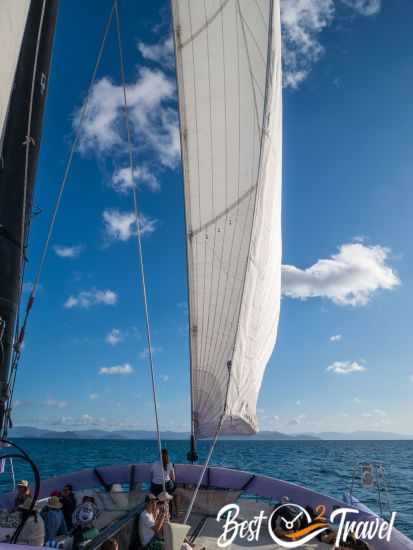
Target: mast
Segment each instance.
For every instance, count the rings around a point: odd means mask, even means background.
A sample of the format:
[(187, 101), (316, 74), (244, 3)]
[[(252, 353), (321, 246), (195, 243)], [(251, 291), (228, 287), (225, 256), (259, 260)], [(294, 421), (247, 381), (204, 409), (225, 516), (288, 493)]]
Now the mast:
[[(13, 351), (17, 316), (20, 303), (20, 294), (31, 215), (35, 176), (41, 137), (42, 124), (57, 11), (58, 0), (31, 0), (29, 8), (11, 95), (9, 101), (6, 123), (2, 132), (0, 168), (0, 363), (0, 430), (2, 435), (7, 429), (5, 414), (9, 393), (9, 377)], [(30, 143), (27, 179), (25, 175), (26, 143), (29, 138)], [(30, 136), (26, 136), (30, 114), (31, 112), (31, 125)], [(22, 246), (24, 260), (22, 265), (21, 259)], [(37, 52), (37, 67), (34, 73)], [(22, 227), (24, 227), (24, 235), (22, 240)], [(34, 79), (33, 95), (32, 90), (33, 75)]]

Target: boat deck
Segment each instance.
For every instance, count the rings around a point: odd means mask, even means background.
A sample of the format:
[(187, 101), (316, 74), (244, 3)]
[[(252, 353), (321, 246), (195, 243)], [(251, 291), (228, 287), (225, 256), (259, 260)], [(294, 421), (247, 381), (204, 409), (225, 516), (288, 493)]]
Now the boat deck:
[[(334, 507), (344, 507), (344, 503), (328, 496), (317, 493), (298, 485), (258, 474), (212, 466), (206, 472), (189, 521), (191, 528), (188, 536), (193, 539), (195, 550), (204, 548), (214, 550), (218, 548), (218, 539), (224, 528), (216, 520), (218, 511), (227, 504), (236, 502), (240, 507), (239, 520), (253, 520), (262, 510), (268, 517), (276, 506), (287, 499), (292, 505), (309, 506), (314, 510), (321, 506), (325, 506), (327, 519)], [(41, 508), (52, 491), (60, 490), (68, 483), (72, 484), (79, 503), (84, 495), (94, 496), (100, 512), (95, 522), (100, 534), (85, 545), (88, 550), (98, 550), (107, 539), (116, 538), (119, 543), (119, 550), (140, 550), (137, 526), (138, 520), (150, 483), (150, 464), (123, 464), (70, 473), (57, 477), (42, 480), (38, 504)], [(177, 513), (172, 522), (182, 522), (190, 499), (201, 472), (202, 466), (177, 464), (175, 468), (178, 486), (175, 492), (177, 499)], [(413, 550), (413, 543), (395, 528), (390, 542), (377, 538), (365, 545), (340, 546), (350, 548), (378, 550)], [(278, 547), (269, 536), (266, 521), (261, 529), (259, 540), (249, 541), (245, 538), (236, 537), (228, 548), (236, 549), (245, 547), (265, 549)], [(16, 525), (7, 525), (4, 516), (0, 515), (0, 550), (8, 549), (1, 542), (6, 542), (6, 535), (14, 532)], [(354, 505), (357, 511), (349, 515), (350, 519), (380, 521), (371, 511), (359, 509)], [(0, 495), (0, 510), (10, 510), (13, 506), (15, 493), (10, 492)], [(299, 547), (309, 550), (333, 548), (332, 544), (326, 544), (314, 539)], [(113, 484), (121, 486), (122, 491), (113, 493)]]
[[(191, 542), (195, 543), (195, 550), (204, 548), (207, 550), (222, 550), (222, 546), (219, 546), (218, 541), (223, 532), (223, 525), (216, 520), (216, 510), (214, 514), (200, 513), (192, 513), (188, 522), (191, 527), (189, 534), (190, 541), (192, 536), (195, 532), (197, 537)], [(245, 520), (251, 521), (263, 511), (268, 518), (274, 509), (275, 505), (261, 499), (246, 499), (240, 498), (236, 501), (240, 508), (240, 513), (237, 519), (241, 522)], [(278, 549), (283, 550), (281, 546), (277, 545), (269, 534), (266, 524), (264, 522), (260, 531), (258, 541), (249, 541), (245, 538), (237, 536), (231, 544), (225, 548), (235, 550), (249, 548), (258, 548), (261, 550), (271, 550)], [(305, 550), (331, 550), (335, 544), (326, 544), (317, 540), (314, 540), (299, 547)], [(179, 513), (178, 522), (183, 520), (183, 511)], [(205, 492), (201, 499), (205, 497)], [(201, 507), (206, 507), (201, 504)]]

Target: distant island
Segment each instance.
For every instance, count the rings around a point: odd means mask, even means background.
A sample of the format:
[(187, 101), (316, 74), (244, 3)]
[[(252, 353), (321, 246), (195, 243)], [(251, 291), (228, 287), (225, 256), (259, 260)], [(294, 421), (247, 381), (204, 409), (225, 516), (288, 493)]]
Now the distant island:
[[(28, 426), (15, 426), (9, 432), (9, 438), (67, 439), (96, 439), (127, 440), (149, 440), (156, 439), (156, 432), (149, 430), (114, 430), (92, 429), (59, 431), (44, 429)], [(276, 431), (261, 431), (253, 436), (222, 436), (222, 440), (288, 441), (294, 441), (359, 440), (413, 440), (413, 436), (403, 435), (389, 432), (373, 431), (355, 431), (347, 433), (330, 432), (295, 434), (286, 434)], [(189, 432), (162, 431), (161, 435), (163, 440), (185, 440), (189, 438)]]

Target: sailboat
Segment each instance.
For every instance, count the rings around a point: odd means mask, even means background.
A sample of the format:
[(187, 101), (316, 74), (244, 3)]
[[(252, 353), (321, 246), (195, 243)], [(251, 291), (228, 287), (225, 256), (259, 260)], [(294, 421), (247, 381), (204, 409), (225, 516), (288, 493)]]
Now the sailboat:
[[(185, 210), (189, 316), (191, 416), (191, 438), (187, 464), (175, 464), (179, 508), (176, 517), (165, 526), (165, 547), (179, 549), (185, 535), (195, 547), (334, 548), (338, 526), (333, 520), (336, 511), (348, 507), (346, 519), (389, 531), (389, 524), (354, 499), (342, 502), (307, 488), (267, 476), (212, 465), (214, 445), (221, 435), (252, 435), (258, 430), (256, 404), (265, 369), (275, 345), (280, 308), (281, 234), (282, 89), (280, 0), (172, 0), (172, 24), (175, 49)], [(150, 484), (151, 464), (112, 465), (40, 480), (37, 468), (25, 451), (6, 439), (11, 420), (14, 384), (26, 327), (36, 296), (37, 279), (25, 309), (20, 312), (25, 261), (32, 210), (32, 201), (58, 0), (0, 0), (0, 33), (2, 37), (0, 101), (1, 156), (0, 193), (0, 420), (4, 457), (19, 454), (34, 470), (33, 507), (44, 501), (53, 491), (71, 483), (77, 496), (93, 494), (100, 511), (97, 521), (99, 535), (83, 544), (85, 548), (98, 548), (115, 537), (120, 548), (139, 547), (135, 526)], [(374, 536), (363, 548), (399, 550), (413, 548), (413, 542), (393, 527), (391, 537)], [(161, 445), (157, 411), (143, 256), (138, 221), (137, 234), (159, 449)], [(114, 0), (98, 57), (99, 61), (111, 20), (116, 19), (124, 95), (125, 124), (129, 135), (128, 107), (123, 65), (118, 4)], [(77, 143), (75, 138), (68, 160), (41, 262), (43, 268), (55, 221)], [(236, 533), (231, 541), (222, 542), (223, 525), (231, 511), (237, 510)], [(256, 523), (258, 517), (272, 518), (256, 537), (246, 538), (239, 526)], [(205, 464), (197, 464), (196, 441), (208, 437), (212, 442)], [(19, 526), (7, 540), (7, 528), (0, 527), (0, 539), (19, 544)], [(14, 493), (0, 496), (0, 508), (11, 508)], [(306, 519), (305, 527), (300, 519), (298, 533), (294, 523), (297, 518)], [(134, 188), (136, 221), (140, 214)], [(133, 180), (133, 156), (129, 148), (130, 168)], [(295, 519), (282, 513), (296, 509)]]

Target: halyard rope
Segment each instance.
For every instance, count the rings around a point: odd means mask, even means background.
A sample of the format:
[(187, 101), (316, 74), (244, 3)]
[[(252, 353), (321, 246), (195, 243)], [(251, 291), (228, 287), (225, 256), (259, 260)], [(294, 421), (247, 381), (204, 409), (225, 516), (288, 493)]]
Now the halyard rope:
[[(162, 453), (162, 447), (160, 431), (155, 377), (153, 357), (153, 352), (150, 326), (146, 284), (144, 267), (143, 252), (141, 238), (141, 228), (137, 192), (136, 186), (132, 184), (132, 191), (134, 215), (136, 221), (137, 235), (136, 239), (141, 281), (144, 306), (146, 336), (148, 349), (148, 359), (150, 370), (157, 437), (160, 465), (162, 473), (162, 484), (163, 492), (166, 493), (165, 482), (165, 471), (163, 466)], [(114, 6), (115, 10), (121, 77), (123, 92), (124, 109), (128, 148), (130, 177), (132, 183), (134, 180), (134, 165), (130, 124), (127, 99), (124, 60), (121, 37), (120, 19), (117, 0), (114, 0)]]

